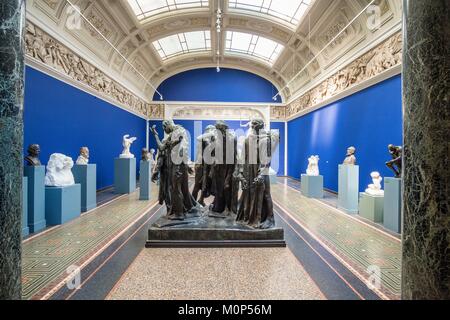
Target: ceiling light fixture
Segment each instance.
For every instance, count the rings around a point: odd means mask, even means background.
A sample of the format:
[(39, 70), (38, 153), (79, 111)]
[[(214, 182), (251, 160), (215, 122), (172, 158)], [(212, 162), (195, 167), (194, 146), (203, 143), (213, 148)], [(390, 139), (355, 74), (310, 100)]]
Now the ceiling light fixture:
[(217, 64), (216, 70), (219, 74), (220, 70), (220, 40), (222, 28), (222, 11), (220, 7), (220, 0), (218, 0), (218, 8), (216, 12), (216, 28), (217, 36), (216, 34), (217, 48), (216, 54)]

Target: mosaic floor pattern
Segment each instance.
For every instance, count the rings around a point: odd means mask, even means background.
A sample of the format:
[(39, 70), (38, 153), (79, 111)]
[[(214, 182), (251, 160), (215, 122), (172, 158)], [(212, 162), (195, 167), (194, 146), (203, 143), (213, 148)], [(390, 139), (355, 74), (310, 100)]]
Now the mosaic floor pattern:
[[(98, 253), (124, 230), (151, 208), (157, 201), (139, 201), (139, 190), (132, 194), (122, 196), (107, 204), (92, 211), (69, 223), (54, 228), (43, 234), (24, 242), (22, 248), (22, 293), (23, 299), (40, 299), (45, 297), (52, 289), (63, 281), (69, 275), (67, 271), (70, 266), (81, 266)], [(152, 187), (152, 200), (157, 198), (157, 187)]]
[(238, 249), (210, 248), (208, 249), (144, 249), (130, 267), (107, 297), (111, 300), (133, 300), (156, 299), (195, 300), (213, 299), (224, 300), (277, 300), (282, 299), (305, 300), (321, 300), (326, 298), (296, 259), (289, 249), (285, 248), (254, 248)]
[(304, 197), (300, 192), (285, 184), (280, 183), (272, 186), (272, 197), (278, 206), (287, 212), (341, 261), (363, 280), (376, 278), (380, 280), (381, 285), (378, 292), (387, 298), (398, 299), (400, 295), (401, 273), (401, 242), (396, 238), (333, 208), (320, 201)]

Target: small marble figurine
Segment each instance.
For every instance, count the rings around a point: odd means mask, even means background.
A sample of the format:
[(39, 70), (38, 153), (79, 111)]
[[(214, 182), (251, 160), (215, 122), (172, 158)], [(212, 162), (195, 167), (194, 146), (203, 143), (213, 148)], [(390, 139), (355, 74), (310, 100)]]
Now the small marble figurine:
[(347, 150), (347, 155), (343, 163), (343, 164), (348, 165), (355, 165), (356, 163), (356, 159), (355, 155), (356, 149), (355, 147), (349, 147)]
[(130, 151), (131, 144), (138, 139), (135, 137), (130, 137), (128, 134), (123, 136), (123, 149), (122, 154), (118, 157), (128, 159), (134, 158), (134, 156)]
[(380, 174), (379, 172), (372, 172), (371, 175), (373, 184), (370, 184), (366, 190), (364, 191), (368, 194), (375, 196), (383, 196), (384, 194), (384, 190), (382, 190), (382, 188), (381, 183), (383, 179)]
[(320, 159), (318, 155), (314, 155), (316, 156), (310, 156), (312, 157), (308, 158), (308, 163), (309, 161), (308, 167), (306, 171), (306, 174), (310, 176), (319, 176), (319, 169), (318, 164)]
[(28, 154), (25, 158), (25, 160), (28, 166), (40, 166), (41, 164), (40, 159), (39, 161), (40, 147), (38, 144), (33, 144), (29, 146), (27, 152), (29, 153)]
[(77, 159), (76, 164), (79, 165), (87, 165), (89, 162), (89, 151), (88, 147), (83, 147), (81, 148), (80, 149), (80, 153), (78, 158)]
[(141, 156), (141, 160), (144, 161), (149, 161), (147, 162), (151, 161), (151, 156), (149, 150), (147, 148), (143, 148), (142, 151)]
[(74, 177), (71, 170), (73, 166), (73, 162), (72, 158), (71, 158), (59, 153), (55, 153), (50, 156), (49, 161), (47, 165), (47, 170), (45, 178), (45, 185), (50, 186), (57, 187), (70, 186), (75, 184)]
[(388, 147), (389, 153), (391, 154), (392, 160), (386, 162), (386, 166), (391, 169), (394, 173), (396, 178), (400, 178), (402, 173), (402, 147), (400, 146), (395, 146), (391, 144)]

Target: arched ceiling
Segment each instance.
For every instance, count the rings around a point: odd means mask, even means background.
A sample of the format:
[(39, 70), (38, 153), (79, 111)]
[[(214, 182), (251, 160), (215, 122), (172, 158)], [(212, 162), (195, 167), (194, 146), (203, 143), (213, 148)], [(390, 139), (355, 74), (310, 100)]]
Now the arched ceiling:
[[(150, 12), (148, 17), (141, 19), (136, 14), (137, 10), (149, 10), (141, 5), (153, 0), (70, 0), (121, 54), (117, 52), (87, 23), (83, 20), (80, 28), (71, 28), (68, 23), (74, 14), (67, 0), (29, 0), (27, 4), (28, 19), (60, 40), (70, 45), (91, 62), (139, 95), (151, 99), (155, 87), (172, 75), (191, 69), (218, 66), (239, 69), (255, 73), (270, 81), (279, 89), (285, 102), (292, 98), (306, 86), (320, 80), (350, 61), (355, 55), (371, 48), (388, 35), (399, 30), (401, 22), (400, 0), (376, 0), (380, 13), (380, 26), (376, 29), (370, 29), (368, 22), (371, 12), (365, 13), (358, 19), (312, 63), (298, 76), (298, 72), (368, 4), (371, 0), (306, 0), (288, 1), (297, 5), (284, 12), (280, 4), (288, 0), (260, 0), (260, 8), (248, 7), (249, 0), (163, 0), (152, 1), (162, 4), (161, 10)], [(184, 53), (162, 59), (162, 48), (154, 45), (166, 41), (171, 50), (178, 46)], [(177, 35), (193, 32), (197, 34), (208, 34), (203, 41), (204, 49), (196, 37), (191, 44), (182, 37), (174, 47), (173, 40), (180, 39)], [(243, 33), (252, 35), (248, 50), (242, 50), (244, 37), (233, 39), (233, 43), (229, 42), (232, 31), (236, 35)], [(257, 56), (262, 52), (273, 49), (277, 45), (276, 54), (271, 55), (273, 61), (265, 61)], [(220, 6), (222, 14), (221, 33), (216, 30), (217, 10)], [(241, 52), (230, 52), (229, 46), (240, 48)], [(135, 66), (130, 66), (123, 57)]]

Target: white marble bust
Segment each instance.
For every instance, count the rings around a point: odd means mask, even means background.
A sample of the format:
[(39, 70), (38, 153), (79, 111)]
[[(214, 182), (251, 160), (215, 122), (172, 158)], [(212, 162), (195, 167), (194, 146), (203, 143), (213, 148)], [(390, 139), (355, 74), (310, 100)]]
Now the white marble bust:
[(88, 165), (89, 161), (89, 150), (87, 147), (83, 147), (80, 149), (80, 153), (78, 158), (77, 159), (76, 164), (79, 165)]
[(355, 155), (356, 149), (355, 147), (349, 147), (347, 150), (347, 155), (343, 163), (345, 165), (356, 165), (356, 159)]
[(383, 179), (380, 174), (379, 172), (372, 172), (371, 175), (373, 184), (369, 184), (368, 188), (365, 191), (366, 193), (374, 196), (383, 196), (384, 194), (384, 190), (382, 190), (382, 188), (381, 183)]
[(135, 157), (130, 151), (130, 146), (131, 148), (132, 143), (138, 139), (135, 137), (130, 137), (128, 134), (123, 136), (123, 149), (122, 154), (118, 157), (126, 159), (131, 159)]
[(312, 157), (308, 158), (308, 163), (309, 161), (308, 167), (306, 171), (306, 174), (310, 176), (319, 176), (319, 168), (318, 164), (320, 159), (318, 155), (314, 155), (316, 156), (310, 156)]
[(74, 164), (72, 158), (59, 153), (55, 153), (50, 156), (49, 161), (47, 165), (47, 170), (45, 178), (45, 186), (59, 187), (70, 186), (75, 184), (74, 177), (71, 170)]

